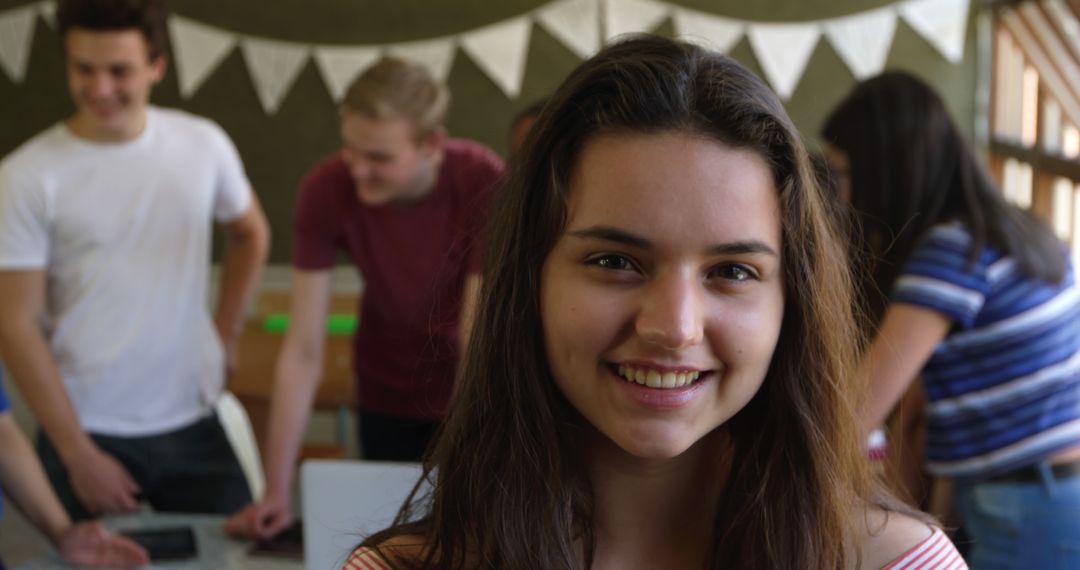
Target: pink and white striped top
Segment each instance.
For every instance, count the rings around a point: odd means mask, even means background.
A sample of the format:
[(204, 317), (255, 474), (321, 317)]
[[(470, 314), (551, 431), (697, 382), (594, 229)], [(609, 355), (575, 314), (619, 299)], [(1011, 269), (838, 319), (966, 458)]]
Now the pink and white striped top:
[(367, 548), (362, 547), (355, 550), (343, 566), (341, 570), (391, 570), (391, 568), (382, 557), (372, 550)]
[(951, 541), (941, 529), (935, 527), (932, 535), (900, 556), (884, 567), (883, 570), (963, 570), (969, 568)]
[[(935, 528), (932, 535), (885, 566), (882, 570), (966, 570), (968, 567), (953, 544), (941, 529)], [(389, 564), (373, 550), (365, 548), (359, 548), (352, 553), (341, 570), (391, 570)]]

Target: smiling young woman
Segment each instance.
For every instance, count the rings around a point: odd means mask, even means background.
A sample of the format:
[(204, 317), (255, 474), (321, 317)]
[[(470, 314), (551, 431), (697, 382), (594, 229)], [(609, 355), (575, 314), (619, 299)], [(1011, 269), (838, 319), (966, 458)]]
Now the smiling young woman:
[(784, 305), (778, 194), (766, 164), (756, 153), (690, 134), (672, 132), (660, 134), (604, 134), (587, 143), (571, 177), (566, 228), (546, 258), (541, 277), (541, 309), (548, 364), (561, 392), (602, 436), (635, 457), (665, 459), (678, 456), (742, 409), (762, 385), (779, 334)]
[(930, 550), (957, 568), (963, 564), (941, 532), (879, 491), (860, 452), (852, 367), (859, 344), (846, 253), (799, 136), (779, 102), (759, 78), (725, 56), (671, 40), (641, 36), (609, 47), (577, 69), (546, 105), (515, 161), (495, 213), (476, 327), (457, 399), (425, 467), (431, 494), (414, 494), (391, 528), (367, 538), (348, 564), (358, 567), (449, 568), (878, 568)]

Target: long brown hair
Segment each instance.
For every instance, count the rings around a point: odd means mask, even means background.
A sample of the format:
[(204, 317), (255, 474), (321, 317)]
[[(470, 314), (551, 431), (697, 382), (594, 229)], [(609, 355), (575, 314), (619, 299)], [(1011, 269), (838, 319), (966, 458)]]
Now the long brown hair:
[(583, 421), (555, 385), (545, 356), (539, 299), (541, 266), (565, 227), (569, 177), (584, 145), (599, 133), (693, 133), (757, 153), (767, 161), (781, 198), (786, 305), (779, 341), (763, 386), (747, 406), (727, 423), (733, 453), (720, 459), (731, 469), (727, 488), (716, 510), (716, 534), (710, 568), (839, 568), (850, 559), (853, 529), (873, 485), (856, 436), (851, 379), (858, 344), (847, 259), (827, 202), (816, 181), (804, 144), (777, 98), (760, 79), (732, 59), (685, 43), (644, 35), (610, 46), (576, 69), (549, 100), (515, 160), (494, 213), (477, 319), (457, 397), (424, 469), (431, 492), (415, 491), (392, 527), (368, 538), (364, 544), (373, 547), (399, 535), (420, 535), (426, 547), (417, 559), (394, 562), (420, 568), (577, 568), (590, 563), (594, 543), (591, 525), (592, 494), (576, 446)]
[(953, 220), (961, 221), (973, 237), (968, 260), (973, 264), (987, 244), (1014, 256), (1026, 274), (1053, 283), (1061, 282), (1066, 268), (1061, 244), (1049, 228), (1035, 216), (1007, 202), (1002, 193), (954, 123), (939, 96), (926, 83), (909, 73), (891, 70), (858, 84), (829, 115), (822, 130), (823, 138), (845, 153), (850, 164), (851, 204), (860, 221), (861, 237), (854, 242), (866, 250), (861, 252), (871, 270), (872, 278), (865, 286), (867, 300), (878, 318), (883, 314), (889, 294), (904, 265), (924, 235), (937, 224)]

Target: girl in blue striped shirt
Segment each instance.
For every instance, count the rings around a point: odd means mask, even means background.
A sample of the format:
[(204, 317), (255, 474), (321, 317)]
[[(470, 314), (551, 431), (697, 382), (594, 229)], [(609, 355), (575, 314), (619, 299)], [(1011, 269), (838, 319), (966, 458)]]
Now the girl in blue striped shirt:
[(862, 423), (867, 431), (879, 424), (916, 376), (922, 376), (929, 399), (927, 469), (935, 475), (954, 478), (954, 504), (973, 543), (970, 559), (973, 568), (1080, 568), (1080, 450), (1080, 292), (1076, 287), (1067, 249), (1035, 216), (1007, 203), (930, 88), (911, 75), (893, 71), (859, 85), (828, 118), (823, 132), (841, 195), (848, 198), (860, 221), (860, 244), (871, 269), (865, 289), (869, 306), (877, 322), (877, 334), (866, 353), (860, 370), (870, 385)]

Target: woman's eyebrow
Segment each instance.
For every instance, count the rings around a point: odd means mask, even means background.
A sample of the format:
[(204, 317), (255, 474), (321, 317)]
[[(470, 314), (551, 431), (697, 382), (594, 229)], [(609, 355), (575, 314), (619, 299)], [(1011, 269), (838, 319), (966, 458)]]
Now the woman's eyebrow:
[[(652, 241), (626, 230), (611, 226), (599, 225), (571, 231), (567, 234), (582, 239), (598, 239), (622, 244), (641, 249), (651, 249), (654, 245)], [(711, 246), (707, 251), (713, 255), (762, 254), (777, 256), (776, 251), (763, 241), (750, 239), (723, 243)]]
[(710, 254), (719, 255), (752, 254), (764, 254), (773, 256), (777, 255), (776, 251), (770, 246), (764, 242), (759, 240), (745, 240), (741, 241), (729, 242), (712, 246), (709, 250)]
[(584, 239), (597, 239), (614, 242), (642, 249), (652, 249), (653, 243), (647, 239), (634, 233), (611, 226), (598, 225), (583, 229), (568, 232), (569, 235)]

